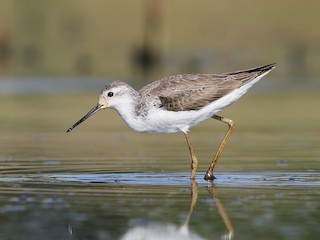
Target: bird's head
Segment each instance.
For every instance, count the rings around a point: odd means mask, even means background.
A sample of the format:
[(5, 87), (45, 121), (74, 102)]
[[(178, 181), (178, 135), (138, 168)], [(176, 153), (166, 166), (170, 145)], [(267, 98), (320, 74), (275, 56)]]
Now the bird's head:
[(132, 88), (125, 83), (119, 81), (115, 81), (111, 83), (105, 86), (106, 87), (101, 90), (99, 97), (98, 104), (95, 106), (84, 116), (77, 122), (68, 129), (67, 132), (71, 131), (77, 126), (90, 117), (102, 109), (111, 108), (116, 108), (128, 100), (128, 91), (132, 91)]

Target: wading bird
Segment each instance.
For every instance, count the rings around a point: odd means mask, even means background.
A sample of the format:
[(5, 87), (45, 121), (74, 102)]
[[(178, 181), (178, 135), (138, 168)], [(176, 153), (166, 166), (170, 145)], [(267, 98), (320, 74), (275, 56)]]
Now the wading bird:
[(235, 72), (220, 74), (188, 74), (166, 77), (155, 81), (145, 86), (139, 91), (135, 91), (132, 87), (125, 83), (120, 81), (114, 81), (106, 85), (102, 90), (100, 94), (98, 104), (94, 107), (82, 118), (68, 129), (68, 133), (78, 125), (97, 112), (102, 109), (109, 108), (115, 109), (130, 128), (138, 132), (153, 133), (171, 133), (180, 132), (184, 133), (191, 156), (191, 179), (195, 179), (198, 163), (188, 132), (190, 128), (210, 118), (218, 120), (228, 125), (228, 130), (214, 158), (205, 175), (204, 180), (214, 180), (213, 170), (222, 151), (226, 143), (234, 129), (234, 122), (230, 119), (217, 115), (217, 113), (230, 105), (240, 98), (251, 86), (257, 82), (264, 76), (274, 69), (274, 64), (270, 64), (265, 66)]

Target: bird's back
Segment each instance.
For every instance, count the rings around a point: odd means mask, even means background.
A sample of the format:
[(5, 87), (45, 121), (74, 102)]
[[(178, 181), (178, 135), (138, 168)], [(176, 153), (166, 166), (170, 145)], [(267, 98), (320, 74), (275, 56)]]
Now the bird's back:
[(142, 88), (139, 92), (141, 95), (153, 98), (156, 97), (161, 101), (161, 106), (170, 111), (183, 111), (198, 110), (233, 91), (274, 68), (274, 64), (270, 64), (265, 66), (246, 70), (222, 74), (189, 74), (172, 76), (163, 78), (149, 84)]

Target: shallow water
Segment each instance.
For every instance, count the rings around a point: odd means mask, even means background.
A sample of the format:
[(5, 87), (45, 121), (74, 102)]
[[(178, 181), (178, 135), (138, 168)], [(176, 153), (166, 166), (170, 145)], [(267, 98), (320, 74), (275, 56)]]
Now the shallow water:
[(95, 104), (96, 96), (89, 94), (34, 96), (1, 96), (0, 141), (1, 148), (0, 157), (0, 239), (158, 239), (245, 239), (317, 239), (320, 235), (320, 178), (319, 171), (320, 155), (319, 114), (316, 110), (320, 98), (318, 93), (288, 93), (282, 94), (249, 95), (221, 115), (234, 119), (237, 126), (220, 159), (215, 170), (216, 179), (212, 184), (203, 180), (205, 171), (227, 127), (211, 119), (191, 130), (191, 135), (199, 162), (199, 169), (195, 181), (190, 181), (190, 159), (183, 134), (161, 135), (151, 135), (134, 133), (126, 127), (112, 110), (99, 113), (69, 134), (64, 131)]

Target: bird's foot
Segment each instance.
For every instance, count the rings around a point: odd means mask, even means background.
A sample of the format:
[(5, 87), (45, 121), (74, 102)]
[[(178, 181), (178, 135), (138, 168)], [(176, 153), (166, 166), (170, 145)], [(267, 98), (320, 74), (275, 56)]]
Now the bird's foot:
[(213, 175), (212, 171), (210, 174), (210, 172), (206, 172), (205, 177), (204, 175), (204, 180), (208, 181), (212, 181), (217, 178)]

